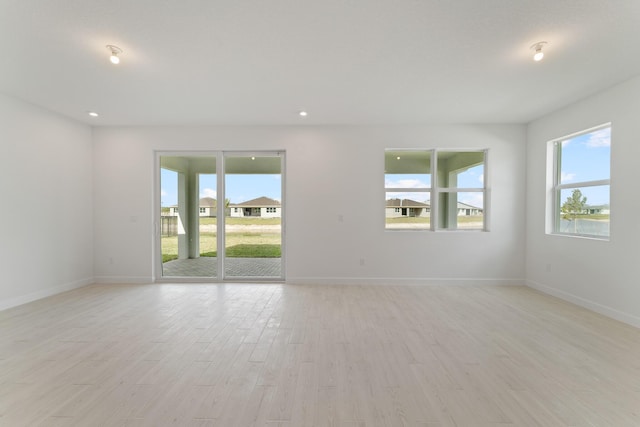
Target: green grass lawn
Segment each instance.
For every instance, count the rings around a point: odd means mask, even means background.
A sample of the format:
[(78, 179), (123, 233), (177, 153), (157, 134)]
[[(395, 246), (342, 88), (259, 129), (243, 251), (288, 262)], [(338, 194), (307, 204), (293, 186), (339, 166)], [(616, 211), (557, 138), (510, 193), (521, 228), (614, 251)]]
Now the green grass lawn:
[(424, 217), (401, 217), (387, 218), (385, 219), (387, 224), (430, 224), (430, 217), (426, 216)]
[[(281, 218), (271, 218), (249, 217), (225, 217), (225, 224), (230, 225), (277, 225), (281, 224)], [(201, 217), (200, 220), (200, 225), (217, 225), (217, 218), (207, 217)]]
[[(226, 237), (226, 257), (267, 258), (276, 258), (281, 257), (281, 236), (279, 232), (227, 232)], [(216, 233), (208, 232), (200, 232), (200, 256), (213, 257), (217, 256), (217, 238)], [(226, 225), (281, 225), (281, 218), (235, 218), (227, 217), (225, 221)], [(178, 258), (178, 236), (161, 237), (163, 263)], [(395, 224), (422, 224), (428, 228), (430, 221), (430, 217), (399, 217), (397, 218), (386, 218), (386, 223), (390, 225)], [(482, 223), (482, 216), (458, 216), (458, 224), (473, 223)], [(217, 218), (200, 218), (200, 225), (209, 226), (217, 224)], [(592, 215), (588, 217), (596, 219), (597, 215)], [(213, 228), (207, 227), (208, 231)]]
[(482, 223), (483, 221), (483, 217), (484, 216), (480, 215), (475, 216), (471, 215), (469, 216), (457, 216), (457, 221), (459, 224), (470, 223)]
[[(610, 215), (608, 214), (578, 214), (580, 215), (576, 215), (576, 219), (588, 220), (609, 221), (610, 219)], [(568, 215), (567, 217), (571, 219), (573, 218), (573, 215)]]
[[(406, 217), (386, 218), (386, 223), (391, 225), (392, 224), (423, 224), (428, 226), (430, 223), (430, 216), (424, 216), (422, 217)], [(482, 223), (483, 219), (483, 215), (479, 215), (475, 216), (458, 216), (456, 221), (460, 224), (471, 223)]]
[[(276, 244), (239, 244), (237, 245), (226, 247), (226, 256), (230, 258), (277, 258), (281, 257), (281, 246)], [(205, 257), (217, 257), (217, 251), (213, 251), (211, 252), (204, 252), (199, 255)]]
[[(243, 232), (239, 233), (226, 233), (226, 257), (270, 258), (276, 258), (281, 256), (281, 237), (279, 233), (256, 233)], [(200, 256), (214, 257), (217, 256), (217, 238), (216, 233), (200, 233)], [(162, 237), (161, 243), (162, 247), (163, 263), (178, 258), (178, 236), (171, 236), (169, 237)]]
[(176, 252), (175, 254), (171, 253), (163, 253), (162, 256), (162, 262), (165, 263), (173, 260), (178, 259), (178, 255)]
[[(281, 237), (279, 232), (226, 232), (226, 257), (273, 258), (281, 257)], [(211, 232), (217, 223), (217, 218), (201, 217), (199, 221), (200, 226), (206, 226), (200, 234), (200, 256), (217, 257), (217, 237), (215, 232)], [(225, 225), (281, 225), (281, 218), (247, 218), (225, 217)], [(161, 242), (163, 263), (178, 258), (178, 236), (163, 236)]]

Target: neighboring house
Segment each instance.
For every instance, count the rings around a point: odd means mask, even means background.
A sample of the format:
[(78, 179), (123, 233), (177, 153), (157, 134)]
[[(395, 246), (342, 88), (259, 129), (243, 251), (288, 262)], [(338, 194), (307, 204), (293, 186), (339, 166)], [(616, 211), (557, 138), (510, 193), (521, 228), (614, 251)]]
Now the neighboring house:
[[(409, 199), (390, 199), (386, 201), (385, 217), (389, 218), (406, 217), (421, 217), (430, 216), (430, 204), (419, 202)], [(475, 216), (483, 214), (483, 209), (469, 205), (464, 203), (458, 202), (457, 205), (457, 216)]]
[[(199, 200), (199, 217), (216, 217), (216, 213), (217, 205), (216, 199), (209, 197), (204, 197)], [(179, 212), (179, 208), (176, 204), (168, 207), (163, 207), (162, 210), (161, 216), (165, 217), (166, 216), (174, 217), (178, 216)]]
[(199, 217), (216, 217), (216, 213), (217, 205), (216, 199), (209, 197), (204, 197), (199, 200)]
[(386, 202), (385, 216), (388, 218), (405, 217), (419, 217), (423, 216), (425, 217), (430, 215), (430, 205), (425, 203), (419, 202), (409, 199), (396, 199), (388, 199)]
[(457, 216), (473, 216), (482, 215), (483, 213), (483, 209), (469, 205), (464, 203), (458, 202), (457, 205), (458, 212)]
[(598, 214), (609, 215), (610, 213), (610, 209), (609, 205), (596, 205), (592, 206), (586, 206), (585, 209), (585, 213), (589, 215)]
[(230, 217), (251, 217), (274, 218), (281, 218), (281, 204), (279, 201), (266, 197), (259, 197), (259, 198), (236, 204), (229, 204)]
[[(232, 217), (248, 217), (277, 218), (281, 217), (281, 205), (279, 201), (266, 197), (261, 197), (237, 204), (230, 204), (226, 212)], [(409, 199), (388, 199), (386, 203), (385, 216), (389, 218), (400, 217), (423, 217), (430, 216), (430, 205), (426, 203), (416, 201)], [(199, 217), (216, 217), (217, 202), (215, 198), (206, 197), (199, 200)], [(482, 215), (483, 209), (459, 202), (457, 204), (457, 216), (467, 216)], [(607, 205), (601, 206), (590, 206), (586, 208), (587, 214), (609, 214), (609, 209)], [(168, 216), (173, 217), (178, 216), (179, 209), (177, 205), (162, 208), (162, 216)]]

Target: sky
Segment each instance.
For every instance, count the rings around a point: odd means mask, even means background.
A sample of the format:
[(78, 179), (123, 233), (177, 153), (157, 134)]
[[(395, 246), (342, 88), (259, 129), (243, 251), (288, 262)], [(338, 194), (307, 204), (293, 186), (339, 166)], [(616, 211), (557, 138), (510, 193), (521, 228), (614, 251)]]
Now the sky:
[[(235, 204), (265, 196), (277, 200), (281, 201), (281, 175), (277, 174), (254, 174), (250, 175), (240, 174), (228, 174), (226, 177), (226, 198), (230, 200), (230, 203)], [(166, 169), (161, 169), (161, 207), (177, 205), (177, 173)], [(212, 174), (200, 174), (200, 181), (199, 198), (211, 197), (217, 200), (217, 192), (216, 175)]]
[[(606, 127), (595, 131), (562, 140), (561, 173), (561, 184), (567, 184), (606, 179), (610, 179), (611, 127)], [(587, 197), (587, 205), (609, 205), (609, 185), (605, 186), (585, 187), (580, 189), (583, 195)], [(561, 204), (566, 200), (565, 195), (571, 190), (564, 190), (562, 194)]]
[[(431, 174), (385, 174), (385, 188), (403, 188), (412, 189), (423, 188), (428, 189), (431, 184)], [(483, 188), (484, 183), (484, 165), (478, 165), (458, 174), (458, 188), (475, 188), (479, 189)], [(414, 200), (415, 201), (429, 203), (430, 197), (430, 192), (387, 192), (386, 199), (397, 198)], [(473, 206), (483, 208), (483, 196), (482, 192), (460, 192), (458, 201)]]

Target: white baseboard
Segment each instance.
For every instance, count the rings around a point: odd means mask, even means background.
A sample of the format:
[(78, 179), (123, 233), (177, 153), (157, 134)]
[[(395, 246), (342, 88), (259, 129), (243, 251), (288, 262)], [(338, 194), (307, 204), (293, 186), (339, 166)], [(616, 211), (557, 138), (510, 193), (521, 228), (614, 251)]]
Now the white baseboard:
[(20, 296), (3, 300), (0, 301), (0, 311), (4, 310), (28, 303), (37, 300), (71, 290), (86, 286), (94, 283), (94, 278), (87, 278), (52, 287)]
[(153, 283), (153, 276), (97, 276), (93, 279), (95, 283), (104, 284), (148, 284)]
[(289, 277), (285, 280), (287, 284), (313, 285), (376, 285), (399, 286), (432, 286), (436, 285), (457, 286), (524, 286), (524, 279), (519, 278), (509, 279), (461, 278), (372, 278), (364, 277), (360, 278), (328, 277)]
[(640, 318), (635, 316), (601, 304), (580, 297), (548, 286), (528, 279), (525, 284), (527, 286), (542, 292), (572, 303), (590, 310), (608, 317), (635, 327), (640, 328)]

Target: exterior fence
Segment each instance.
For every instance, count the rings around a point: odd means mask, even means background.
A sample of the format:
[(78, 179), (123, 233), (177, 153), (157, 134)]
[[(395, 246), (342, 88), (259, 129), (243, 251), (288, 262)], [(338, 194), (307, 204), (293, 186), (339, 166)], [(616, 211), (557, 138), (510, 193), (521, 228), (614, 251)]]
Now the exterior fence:
[(176, 236), (178, 231), (178, 216), (161, 216), (161, 236), (164, 237)]

